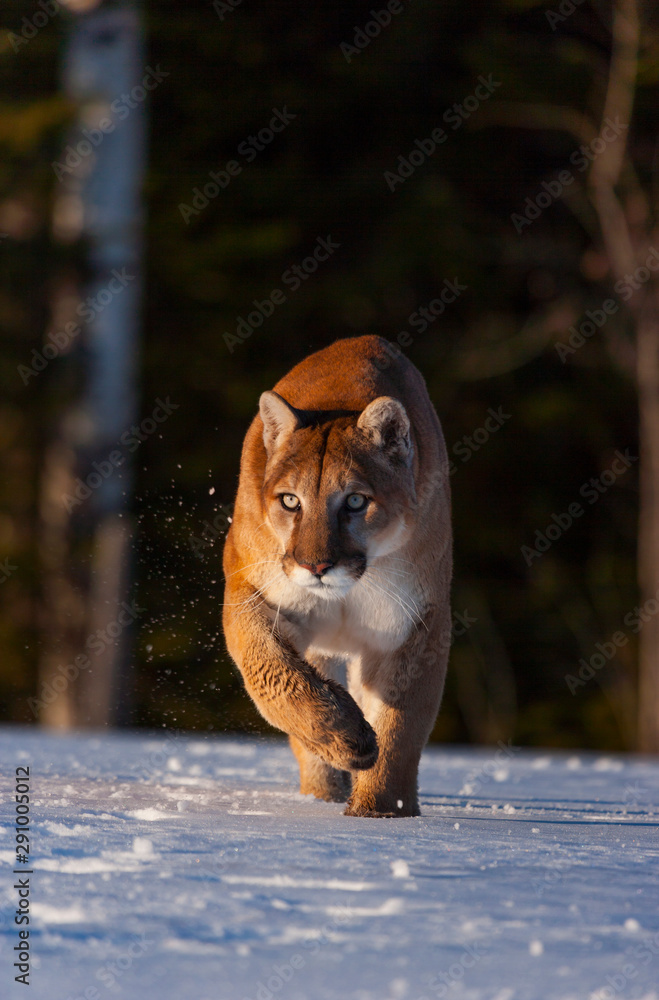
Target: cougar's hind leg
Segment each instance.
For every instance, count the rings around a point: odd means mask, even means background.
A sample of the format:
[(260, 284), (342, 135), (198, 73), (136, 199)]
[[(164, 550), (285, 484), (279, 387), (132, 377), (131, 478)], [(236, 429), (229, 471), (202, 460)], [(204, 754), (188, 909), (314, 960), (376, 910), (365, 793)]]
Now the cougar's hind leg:
[(289, 736), (290, 745), (298, 761), (300, 772), (300, 793), (305, 794), (312, 794), (317, 798), (327, 801), (346, 802), (351, 791), (350, 772), (338, 770), (325, 762), (305, 748), (295, 737)]

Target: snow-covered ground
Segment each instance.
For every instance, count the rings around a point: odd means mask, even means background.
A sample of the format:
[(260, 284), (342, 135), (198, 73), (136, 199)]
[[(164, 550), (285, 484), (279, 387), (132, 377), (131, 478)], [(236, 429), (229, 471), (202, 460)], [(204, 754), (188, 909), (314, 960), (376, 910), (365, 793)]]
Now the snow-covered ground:
[[(286, 744), (277, 740), (170, 734), (53, 735), (34, 729), (0, 728), (1, 813), (0, 997), (36, 1000), (367, 1000), (581, 1000), (659, 997), (659, 762), (640, 758), (500, 749), (428, 749), (420, 775), (422, 817), (395, 820), (344, 818), (341, 805), (316, 801), (297, 792), (295, 761)], [(13, 921), (17, 905), (15, 849), (14, 774), (19, 765), (30, 767), (30, 988), (14, 981), (18, 928)]]

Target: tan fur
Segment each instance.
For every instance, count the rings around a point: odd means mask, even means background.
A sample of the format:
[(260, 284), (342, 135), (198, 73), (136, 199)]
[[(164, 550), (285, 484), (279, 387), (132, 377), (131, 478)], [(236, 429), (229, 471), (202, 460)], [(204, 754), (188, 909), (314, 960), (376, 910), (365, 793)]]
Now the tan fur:
[(225, 591), (224, 626), (227, 645), (262, 716), (288, 734), (300, 766), (301, 791), (328, 800), (344, 800), (350, 791), (347, 816), (418, 816), (417, 775), (421, 752), (433, 727), (443, 689), (450, 638), (449, 592), (452, 566), (448, 461), (441, 429), (420, 373), (405, 357), (377, 336), (341, 340), (304, 360), (264, 396), (245, 438), (234, 518), (224, 549)]

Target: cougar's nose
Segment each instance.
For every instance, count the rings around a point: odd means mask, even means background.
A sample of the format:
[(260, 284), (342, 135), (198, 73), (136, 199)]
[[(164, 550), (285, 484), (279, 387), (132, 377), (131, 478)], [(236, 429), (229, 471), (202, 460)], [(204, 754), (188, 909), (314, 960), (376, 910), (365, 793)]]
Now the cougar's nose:
[(298, 564), (319, 578), (334, 565), (332, 562), (323, 562), (315, 564), (310, 564), (299, 562)]

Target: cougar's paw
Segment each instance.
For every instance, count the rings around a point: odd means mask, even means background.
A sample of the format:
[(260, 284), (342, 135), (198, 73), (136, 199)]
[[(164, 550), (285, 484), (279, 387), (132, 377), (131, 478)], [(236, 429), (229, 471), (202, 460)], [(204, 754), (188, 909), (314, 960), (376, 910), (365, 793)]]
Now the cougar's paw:
[(316, 733), (314, 742), (309, 744), (309, 749), (339, 770), (360, 771), (369, 769), (377, 762), (379, 750), (375, 733), (369, 723), (363, 717), (357, 726), (349, 726), (341, 725), (328, 733), (326, 741), (320, 742)]
[(350, 694), (340, 685), (329, 682), (331, 698), (337, 707), (339, 715), (336, 731), (336, 748), (341, 757), (341, 768), (349, 770), (367, 770), (376, 763), (379, 751), (375, 732)]
[(345, 766), (348, 770), (368, 770), (377, 762), (379, 751), (376, 735), (369, 723), (363, 718), (357, 739), (349, 738), (346, 742), (347, 756)]
[(354, 801), (350, 799), (343, 815), (370, 818), (393, 818), (419, 816), (420, 812), (418, 808), (412, 809), (399, 808), (394, 811), (388, 811), (386, 808), (381, 810), (369, 804), (358, 801)]
[(379, 751), (375, 732), (350, 694), (340, 685), (331, 681), (327, 681), (327, 699), (325, 712), (314, 727), (309, 749), (338, 769), (352, 771), (369, 769), (376, 763)]
[(344, 811), (343, 815), (348, 816), (352, 816), (368, 818), (395, 818), (398, 814), (391, 812), (378, 812), (373, 810), (363, 809), (349, 806)]
[(347, 802), (350, 794), (350, 778), (348, 773), (332, 769), (331, 773), (325, 776), (322, 780), (314, 779), (301, 782), (300, 790), (301, 794), (312, 794), (319, 799), (330, 802)]
[(383, 789), (377, 790), (369, 787), (369, 776), (365, 775), (363, 779), (358, 778), (343, 815), (376, 818), (393, 818), (419, 816), (420, 813), (416, 796), (403, 797), (399, 798), (394, 794)]
[(351, 777), (348, 771), (337, 770), (315, 756), (309, 756), (301, 769), (300, 794), (311, 794), (320, 799), (333, 802), (347, 802), (351, 792)]

